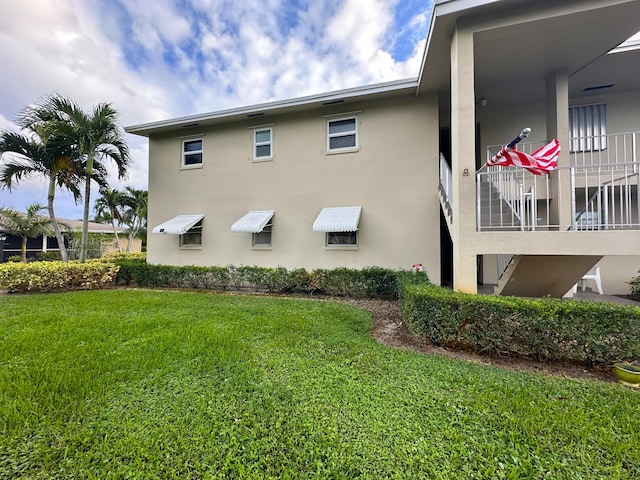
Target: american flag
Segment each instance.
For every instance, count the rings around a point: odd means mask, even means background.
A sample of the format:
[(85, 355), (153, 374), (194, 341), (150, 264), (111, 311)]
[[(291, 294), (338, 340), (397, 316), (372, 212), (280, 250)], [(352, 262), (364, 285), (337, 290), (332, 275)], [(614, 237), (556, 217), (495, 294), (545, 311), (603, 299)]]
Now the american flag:
[(540, 148), (531, 154), (527, 154), (516, 150), (507, 146), (504, 147), (485, 164), (488, 166), (519, 166), (524, 168), (530, 172), (537, 175), (548, 174), (557, 167), (557, 160), (561, 149), (558, 141), (555, 139), (546, 145)]

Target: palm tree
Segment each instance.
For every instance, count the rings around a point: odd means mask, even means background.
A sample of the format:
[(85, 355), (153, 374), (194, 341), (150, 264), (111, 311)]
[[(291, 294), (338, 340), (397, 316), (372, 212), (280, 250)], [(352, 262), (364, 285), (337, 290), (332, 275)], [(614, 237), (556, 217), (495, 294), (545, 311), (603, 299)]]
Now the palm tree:
[(122, 252), (122, 248), (116, 227), (116, 221), (121, 225), (123, 221), (123, 217), (121, 209), (124, 206), (127, 199), (125, 194), (117, 190), (108, 188), (104, 188), (100, 189), (101, 196), (95, 201), (94, 208), (96, 211), (96, 220), (106, 219), (112, 226), (117, 246), (119, 252)]
[(78, 165), (75, 160), (76, 156), (72, 147), (63, 144), (59, 137), (48, 135), (43, 128), (34, 126), (31, 132), (31, 138), (23, 135), (8, 131), (0, 132), (0, 157), (8, 153), (13, 155), (0, 167), (0, 185), (10, 190), (23, 179), (27, 179), (37, 175), (45, 177), (48, 182), (48, 189), (47, 206), (50, 223), (53, 229), (60, 251), (61, 261), (69, 261), (62, 233), (54, 211), (54, 199), (57, 187), (64, 187), (72, 193), (76, 201), (81, 197), (79, 186), (82, 179), (79, 174)]
[(58, 94), (47, 97), (34, 107), (27, 108), (22, 115), (22, 126), (42, 125), (46, 128), (66, 139), (68, 145), (73, 145), (84, 159), (85, 189), (81, 247), (79, 259), (82, 263), (86, 259), (88, 235), (88, 226), (90, 207), (91, 180), (94, 176), (94, 169), (107, 170), (101, 160), (110, 158), (115, 164), (118, 170), (118, 177), (122, 178), (126, 175), (130, 160), (128, 147), (123, 138), (123, 133), (117, 122), (118, 112), (109, 104), (102, 103), (97, 106), (88, 114), (81, 109), (76, 103)]
[(0, 220), (4, 226), (4, 230), (9, 234), (21, 237), (22, 241), (21, 248), (21, 262), (26, 263), (26, 257), (27, 241), (29, 237), (50, 236), (53, 232), (50, 220), (38, 214), (48, 208), (35, 202), (27, 208), (26, 214), (14, 210), (9, 208), (0, 208)]
[(133, 244), (133, 240), (137, 237), (142, 238), (146, 236), (146, 225), (148, 206), (148, 191), (130, 187), (126, 187), (124, 204), (129, 208), (125, 211), (124, 220), (125, 224), (129, 227), (129, 236), (127, 246), (127, 252), (130, 252)]

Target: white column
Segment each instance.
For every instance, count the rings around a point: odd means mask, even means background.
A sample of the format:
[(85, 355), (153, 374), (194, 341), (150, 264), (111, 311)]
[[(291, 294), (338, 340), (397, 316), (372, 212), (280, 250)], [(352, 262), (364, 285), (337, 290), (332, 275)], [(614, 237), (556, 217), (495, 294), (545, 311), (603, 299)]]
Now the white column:
[[(561, 153), (557, 163), (559, 167), (570, 167), (569, 122), (569, 114), (568, 77), (567, 71), (561, 70), (550, 73), (546, 79), (546, 115), (547, 141), (557, 138), (561, 147)], [(557, 171), (551, 173), (551, 195), (555, 201), (551, 202), (550, 220), (552, 224), (567, 225), (572, 224), (570, 204), (571, 196), (569, 170)]]
[(451, 133), (453, 194), (455, 210), (453, 218), (452, 240), (453, 244), (453, 285), (455, 290), (470, 293), (477, 293), (477, 274), (476, 253), (473, 238), (476, 231), (476, 224), (475, 143), (475, 106), (473, 40), (473, 32), (456, 27), (451, 40)]

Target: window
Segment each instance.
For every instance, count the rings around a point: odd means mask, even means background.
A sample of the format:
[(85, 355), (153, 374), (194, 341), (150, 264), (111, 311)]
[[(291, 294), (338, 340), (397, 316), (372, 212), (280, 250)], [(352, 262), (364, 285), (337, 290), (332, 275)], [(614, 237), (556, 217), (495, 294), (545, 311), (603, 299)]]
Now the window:
[(591, 105), (572, 107), (569, 108), (569, 136), (571, 140), (571, 152), (599, 151), (607, 148), (606, 129), (606, 104)]
[(258, 129), (254, 130), (253, 136), (254, 140), (253, 155), (253, 160), (267, 160), (272, 159), (272, 128), (265, 128), (263, 129)]
[(272, 224), (269, 224), (264, 227), (262, 231), (252, 234), (252, 247), (271, 247), (272, 228)]
[(326, 237), (326, 246), (344, 246), (349, 245), (354, 246), (358, 244), (357, 231), (352, 231), (348, 232), (327, 232)]
[(202, 246), (202, 220), (200, 220), (185, 233), (180, 235), (180, 247)]
[(183, 168), (193, 168), (202, 166), (203, 160), (203, 140), (201, 139), (182, 140), (182, 162), (181, 164)]
[(357, 131), (357, 117), (352, 117), (350, 118), (345, 118), (330, 120), (327, 121), (327, 152), (331, 152), (352, 151), (357, 150), (358, 146)]

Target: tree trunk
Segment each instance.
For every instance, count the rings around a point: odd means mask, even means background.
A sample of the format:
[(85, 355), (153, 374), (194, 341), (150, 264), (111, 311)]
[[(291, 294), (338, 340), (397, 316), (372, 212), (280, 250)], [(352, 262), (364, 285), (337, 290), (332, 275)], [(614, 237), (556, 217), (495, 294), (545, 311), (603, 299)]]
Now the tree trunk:
[(54, 230), (56, 239), (58, 244), (61, 261), (68, 262), (68, 256), (64, 242), (64, 238), (62, 234), (56, 217), (54, 211), (54, 205), (53, 207), (55, 188), (55, 178), (51, 177), (49, 185), (48, 202), (48, 206), (47, 206), (51, 224)]
[(92, 173), (92, 169), (94, 156), (94, 152), (89, 152), (87, 160), (85, 186), (84, 207), (82, 228), (81, 245), (79, 259), (82, 264), (86, 261), (88, 241), (88, 224), (90, 209), (90, 190)]
[(131, 252), (131, 249), (133, 245), (133, 243), (137, 235), (139, 228), (138, 222), (138, 218), (136, 215), (132, 224), (132, 228), (129, 235), (127, 246), (127, 252)]
[(21, 256), (21, 261), (22, 263), (26, 263), (27, 261), (26, 257), (27, 243), (27, 236), (22, 235)]
[(116, 229), (115, 220), (114, 216), (112, 214), (111, 219), (111, 221), (114, 234), (116, 242), (117, 247), (119, 252), (122, 253), (122, 249), (120, 240)]

